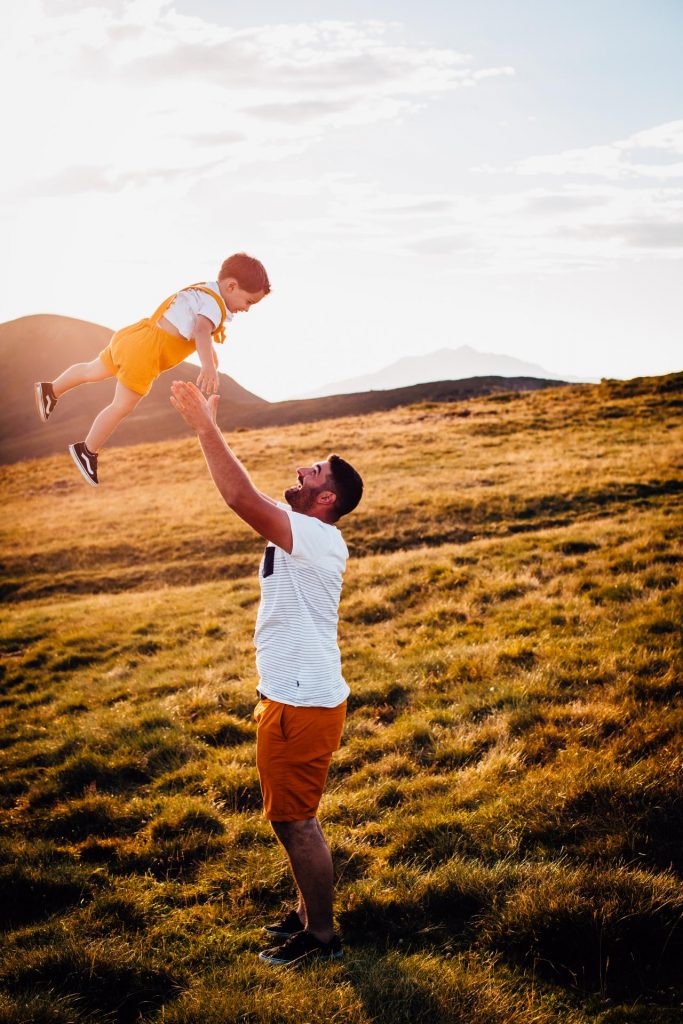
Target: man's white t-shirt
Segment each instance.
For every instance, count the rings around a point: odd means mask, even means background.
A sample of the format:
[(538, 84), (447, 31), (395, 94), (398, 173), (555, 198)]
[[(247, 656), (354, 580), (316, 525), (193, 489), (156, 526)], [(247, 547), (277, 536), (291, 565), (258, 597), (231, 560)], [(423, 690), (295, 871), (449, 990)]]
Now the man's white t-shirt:
[(254, 636), (260, 693), (273, 700), (296, 706), (336, 707), (345, 700), (350, 692), (341, 672), (341, 659), (337, 636), (339, 603), (348, 549), (338, 528), (292, 510), (288, 505), (278, 502), (278, 506), (286, 511), (290, 519), (293, 543), (291, 554), (269, 542), (262, 559), (259, 574), (261, 597)]
[[(173, 302), (164, 315), (178, 330), (182, 336), (188, 339), (192, 338), (194, 333), (196, 317), (201, 314), (209, 319), (215, 328), (220, 324), (222, 315), (221, 309), (217, 301), (210, 295), (198, 289), (189, 288), (179, 292)], [(219, 285), (217, 281), (204, 283), (206, 287), (219, 294)], [(231, 311), (227, 309), (226, 322), (233, 318)]]

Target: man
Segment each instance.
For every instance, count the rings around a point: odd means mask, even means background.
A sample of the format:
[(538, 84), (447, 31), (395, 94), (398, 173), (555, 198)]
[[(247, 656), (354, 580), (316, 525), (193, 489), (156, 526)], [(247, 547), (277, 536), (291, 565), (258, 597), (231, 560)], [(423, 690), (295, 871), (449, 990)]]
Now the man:
[(341, 943), (333, 928), (333, 868), (331, 854), (316, 816), (333, 751), (340, 745), (349, 689), (343, 678), (337, 636), (338, 607), (348, 550), (334, 522), (357, 506), (364, 486), (357, 471), (337, 455), (297, 471), (298, 484), (284, 491), (287, 504), (276, 502), (257, 490), (216, 426), (217, 395), (207, 401), (194, 384), (173, 382), (171, 403), (198, 435), (213, 481), (228, 506), (268, 542), (260, 567), (261, 600), (255, 634), (260, 699), (254, 714), (257, 722), (257, 762), (266, 815), (287, 854), (299, 895), (298, 907), (264, 930), (282, 943), (260, 953), (260, 959), (270, 964), (289, 964), (311, 959), (332, 959), (342, 956)]

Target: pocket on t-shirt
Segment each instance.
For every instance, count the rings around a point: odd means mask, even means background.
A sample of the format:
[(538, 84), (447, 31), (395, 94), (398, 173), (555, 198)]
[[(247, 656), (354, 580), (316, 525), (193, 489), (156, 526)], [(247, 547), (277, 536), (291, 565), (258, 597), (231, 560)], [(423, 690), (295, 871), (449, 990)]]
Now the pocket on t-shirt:
[(264, 555), (262, 577), (266, 578), (272, 575), (274, 571), (274, 565), (275, 547), (272, 545), (268, 545), (265, 550)]

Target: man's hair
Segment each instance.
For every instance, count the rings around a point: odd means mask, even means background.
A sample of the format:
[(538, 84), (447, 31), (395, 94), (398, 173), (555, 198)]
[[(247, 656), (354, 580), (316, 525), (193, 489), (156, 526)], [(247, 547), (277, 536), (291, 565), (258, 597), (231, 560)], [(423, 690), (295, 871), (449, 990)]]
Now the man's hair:
[(234, 278), (242, 289), (249, 293), (256, 293), (262, 290), (266, 295), (270, 293), (270, 284), (267, 273), (262, 263), (256, 259), (244, 253), (239, 253), (231, 256), (224, 261), (217, 276), (219, 281), (228, 278)]
[(359, 473), (347, 462), (336, 454), (330, 454), (328, 458), (333, 484), (332, 490), (337, 494), (334, 509), (335, 521), (355, 509), (361, 499), (363, 491), (363, 481)]

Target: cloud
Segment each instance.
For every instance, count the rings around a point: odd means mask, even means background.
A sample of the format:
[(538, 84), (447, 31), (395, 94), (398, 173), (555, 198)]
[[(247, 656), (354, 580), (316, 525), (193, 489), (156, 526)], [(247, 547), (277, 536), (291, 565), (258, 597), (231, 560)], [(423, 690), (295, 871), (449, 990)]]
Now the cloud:
[(634, 249), (641, 250), (680, 250), (683, 255), (683, 217), (677, 222), (654, 221), (594, 224), (581, 226), (575, 229), (573, 233), (582, 238), (617, 240)]
[(568, 192), (551, 192), (547, 193), (534, 193), (529, 195), (527, 199), (527, 207), (531, 213), (545, 216), (549, 215), (569, 213), (604, 205), (606, 198), (605, 194), (596, 193), (592, 194), (579, 194)]
[(625, 237), (628, 244), (639, 249), (679, 249), (683, 255), (683, 218), (677, 223), (647, 223), (630, 225)]
[(338, 147), (344, 127), (395, 121), (449, 93), (510, 78), (512, 67), (479, 67), (472, 55), (412, 41), (401, 26), (373, 21), (325, 21), (233, 27), (178, 13), (169, 1), (139, 0), (84, 5), (26, 0), (16, 11), (21, 30), (0, 38), (0, 74), (6, 74), (5, 94), (17, 99), (5, 106), (6, 135), (22, 143), (7, 148), (0, 170), (6, 201), (36, 199), (24, 206), (38, 224), (45, 208), (63, 201), (64, 223), (88, 207), (126, 236), (156, 216), (154, 238), (166, 228), (170, 206), (190, 224), (198, 247), (206, 235), (193, 229), (196, 223), (222, 237), (225, 222), (232, 237), (252, 237), (256, 231), (284, 252), (359, 251), (385, 258), (398, 255), (444, 269), (513, 273), (611, 266), (615, 261), (680, 258), (683, 215), (683, 121), (671, 121), (601, 144), (536, 155), (495, 170), (484, 184), (473, 174), (469, 187), (388, 191), (386, 184), (325, 173), (319, 150), (312, 153), (310, 178), (289, 179), (293, 165), (286, 160), (328, 140)]
[(512, 169), (517, 174), (527, 176), (551, 175), (564, 177), (581, 176), (590, 176), (612, 180), (629, 180), (653, 178), (662, 180), (683, 178), (683, 120), (677, 120), (638, 132), (626, 138), (611, 143), (567, 150), (559, 153), (529, 157), (515, 164)]
[[(452, 211), (441, 228), (445, 237), (451, 229), (466, 230), (481, 241), (477, 254), (483, 269), (573, 269), (584, 264), (594, 268), (649, 255), (679, 260), (683, 249), (683, 120), (656, 125), (613, 142), (529, 157), (509, 167), (473, 168), (475, 172), (488, 171), (502, 183), (497, 191), (489, 187), (484, 194), (470, 196), (469, 210), (464, 197), (451, 196)], [(542, 184), (520, 189), (520, 180), (535, 178)], [(420, 238), (416, 243), (420, 252), (429, 253), (431, 247)], [(438, 240), (432, 250), (438, 255)], [(582, 179), (595, 179), (586, 185)]]
[[(136, 175), (148, 165), (175, 168), (176, 182), (187, 172), (188, 182), (218, 173), (223, 159), (222, 173), (299, 153), (342, 126), (368, 124), (397, 119), (448, 92), (514, 73), (511, 67), (478, 67), (471, 57), (449, 48), (413, 43), (401, 26), (377, 21), (322, 21), (294, 24), (271, 24), (240, 28), (212, 23), (207, 17), (181, 14), (165, 0), (79, 4), (26, 0), (17, 18), (18, 27), (0, 40), (0, 75), (4, 76), (3, 92), (16, 98), (7, 111), (7, 134), (23, 140), (0, 165), (4, 193), (24, 196), (32, 185), (35, 196), (76, 192), (80, 182), (87, 191), (135, 187)], [(155, 171), (140, 175), (140, 187)]]
[[(354, 250), (389, 256), (402, 252), (440, 263), (445, 273), (457, 268), (470, 272), (493, 273), (552, 272), (603, 267), (648, 256), (673, 259), (680, 258), (683, 238), (683, 189), (608, 183), (599, 189), (571, 184), (564, 190), (539, 188), (480, 193), (455, 192), (448, 194), (388, 193), (385, 187), (353, 178), (330, 176), (292, 183), (279, 209), (291, 209), (291, 217), (281, 216), (271, 222), (272, 231), (305, 249)], [(297, 197), (307, 198), (292, 209)]]
[(314, 100), (297, 100), (291, 102), (258, 104), (244, 109), (245, 114), (273, 121), (286, 121), (299, 123), (311, 119), (317, 119), (342, 112), (348, 109), (349, 104), (347, 100), (330, 101)]
[(198, 145), (207, 146), (226, 146), (244, 142), (247, 137), (243, 132), (232, 131), (228, 129), (221, 131), (211, 131), (187, 132), (186, 135), (187, 140)]
[(420, 199), (406, 199), (392, 203), (391, 199), (382, 209), (382, 213), (387, 216), (394, 215), (400, 217), (409, 217), (440, 216), (452, 210), (454, 205), (452, 197), (427, 197)]
[(478, 81), (494, 77), (509, 77), (515, 75), (515, 69), (511, 66), (504, 66), (504, 67), (481, 69), (473, 72), (471, 76), (474, 81)]
[(66, 167), (56, 173), (37, 180), (37, 183), (27, 184), (17, 190), (17, 195), (24, 198), (35, 196), (38, 192), (42, 198), (76, 196), (91, 193), (105, 193), (116, 194), (128, 187), (140, 187), (155, 186), (184, 178), (188, 173), (186, 168), (174, 168), (166, 166), (121, 172), (113, 172), (110, 168), (103, 166), (82, 165)]
[(477, 246), (476, 242), (470, 237), (462, 235), (434, 235), (407, 241), (405, 247), (413, 252), (424, 255), (443, 256), (475, 250)]

